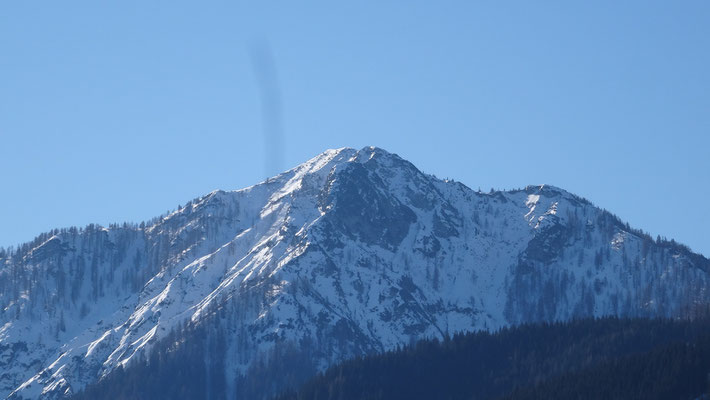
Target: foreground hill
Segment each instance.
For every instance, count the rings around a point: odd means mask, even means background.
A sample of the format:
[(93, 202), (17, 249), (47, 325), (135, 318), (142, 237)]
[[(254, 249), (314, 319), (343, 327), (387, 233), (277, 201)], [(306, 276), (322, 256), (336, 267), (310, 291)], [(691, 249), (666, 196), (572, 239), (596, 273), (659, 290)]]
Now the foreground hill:
[(295, 391), (279, 396), (277, 400), (316, 400), (357, 399), (379, 400), (418, 399), (484, 400), (489, 399), (527, 400), (538, 399), (691, 399), (707, 392), (710, 367), (710, 321), (685, 321), (622, 319), (607, 318), (598, 320), (585, 320), (563, 323), (521, 326), (492, 333), (481, 332), (458, 335), (444, 341), (430, 340), (397, 351), (355, 359), (330, 368)]
[[(120, 367), (126, 368), (150, 357), (151, 349), (170, 336), (178, 347), (189, 329), (205, 334), (204, 362), (210, 366), (216, 347), (225, 357), (208, 379), (221, 382), (226, 397), (247, 393), (263, 397), (339, 361), (366, 354), (386, 351), (425, 338), (440, 338), (461, 331), (493, 330), (521, 323), (608, 315), (666, 317), (691, 314), (710, 299), (707, 259), (672, 241), (654, 240), (587, 201), (558, 188), (542, 185), (511, 191), (480, 193), (454, 182), (424, 174), (408, 162), (379, 148), (330, 150), (297, 167), (257, 185), (237, 191), (218, 191), (190, 202), (170, 214), (139, 225), (92, 226), (51, 231), (16, 249), (0, 252), (0, 398), (59, 398), (69, 396)], [(290, 380), (252, 383), (289, 365), (271, 361), (286, 354), (301, 374)]]

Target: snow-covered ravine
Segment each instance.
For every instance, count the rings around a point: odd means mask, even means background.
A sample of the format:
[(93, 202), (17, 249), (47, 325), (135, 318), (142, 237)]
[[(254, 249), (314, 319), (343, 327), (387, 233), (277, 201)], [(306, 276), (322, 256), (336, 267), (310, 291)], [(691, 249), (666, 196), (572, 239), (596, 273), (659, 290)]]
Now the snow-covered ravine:
[(483, 193), (421, 173), (410, 163), (381, 149), (371, 148), (329, 150), (299, 166), (252, 187), (234, 191), (217, 191), (192, 201), (170, 214), (140, 225), (93, 226), (52, 231), (15, 250), (0, 252), (0, 398), (63, 398), (150, 350), (151, 345), (187, 321), (199, 322), (208, 311), (229, 304), (235, 326), (226, 346), (232, 357), (225, 374), (245, 373), (252, 361), (281, 341), (309, 341), (318, 347), (315, 363), (320, 367), (366, 352), (386, 350), (422, 338), (478, 329), (490, 329), (530, 321), (561, 320), (584, 316), (679, 316), (708, 301), (708, 260), (673, 242), (651, 240), (585, 200), (553, 186), (531, 186), (521, 190)]

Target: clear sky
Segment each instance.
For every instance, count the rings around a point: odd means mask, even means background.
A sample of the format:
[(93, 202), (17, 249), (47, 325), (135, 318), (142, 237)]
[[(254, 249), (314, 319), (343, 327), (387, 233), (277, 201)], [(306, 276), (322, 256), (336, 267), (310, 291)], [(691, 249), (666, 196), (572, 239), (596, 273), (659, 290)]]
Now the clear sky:
[(395, 1), (320, 2), (70, 1), (33, 2), (7, 1), (0, 3), (0, 246), (15, 245), (53, 227), (146, 220), (215, 189), (236, 189), (257, 183), (278, 168), (278, 160), (266, 164), (265, 134), (281, 138), (282, 168), (291, 167), (329, 148), (377, 145), (408, 159), (425, 172), (455, 179), (475, 189), (506, 189), (547, 182), (587, 198), (638, 228), (677, 240), (710, 257), (710, 1), (505, 2)]

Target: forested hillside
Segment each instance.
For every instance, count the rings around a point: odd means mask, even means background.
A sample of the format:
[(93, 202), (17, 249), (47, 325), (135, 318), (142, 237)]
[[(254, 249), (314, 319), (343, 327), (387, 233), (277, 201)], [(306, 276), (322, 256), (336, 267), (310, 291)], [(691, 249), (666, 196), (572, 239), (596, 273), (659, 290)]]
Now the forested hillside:
[(556, 377), (536, 385), (515, 390), (506, 400), (562, 399), (647, 399), (696, 399), (701, 393), (706, 395), (710, 392), (709, 378), (710, 366), (710, 335), (704, 335), (696, 339), (685, 342), (677, 342), (661, 346), (648, 352), (609, 360), (584, 370)]
[(551, 399), (690, 399), (705, 392), (710, 366), (710, 348), (709, 321), (679, 321), (605, 318), (597, 320), (583, 320), (565, 323), (530, 325), (503, 329), (495, 333), (482, 332), (459, 335), (445, 341), (429, 340), (392, 352), (355, 359), (330, 368), (295, 391), (279, 396), (277, 400), (394, 399), (496, 399), (503, 397), (510, 400)]

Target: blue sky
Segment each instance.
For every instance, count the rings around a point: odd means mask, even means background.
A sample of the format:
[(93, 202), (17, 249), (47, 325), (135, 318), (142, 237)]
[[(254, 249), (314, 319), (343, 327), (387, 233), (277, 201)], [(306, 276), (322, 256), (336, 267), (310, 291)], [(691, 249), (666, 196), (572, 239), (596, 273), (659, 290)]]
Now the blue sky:
[(542, 182), (562, 187), (614, 212), (633, 226), (683, 242), (709, 256), (710, 193), (710, 2), (633, 1), (571, 2), (417, 2), (365, 1), (334, 5), (330, 2), (253, 2), (121, 1), (106, 5), (91, 1), (1, 3), (0, 13), (0, 246), (15, 245), (53, 227), (145, 220), (214, 189), (236, 189), (256, 183), (278, 167), (272, 163), (267, 166), (259, 75), (254, 68), (254, 48), (270, 53), (274, 95), (280, 108), (284, 170), (330, 148), (376, 145), (403, 156), (424, 171), (463, 182), (473, 188), (515, 188)]

